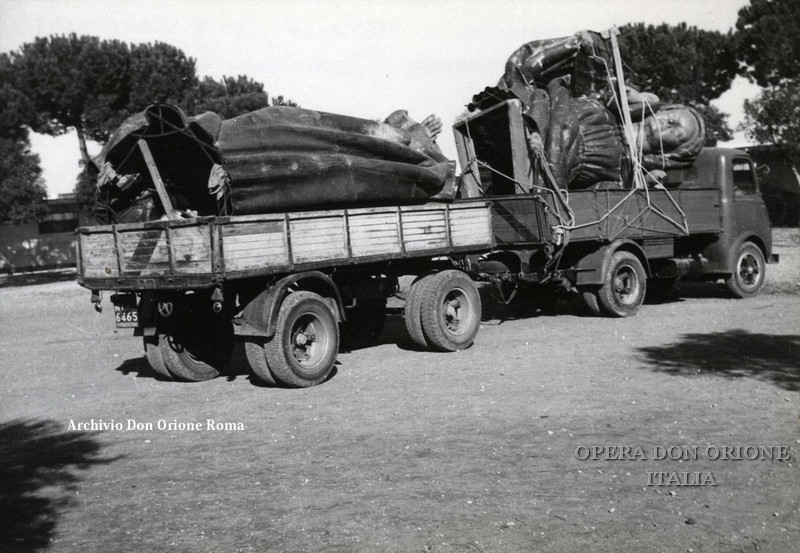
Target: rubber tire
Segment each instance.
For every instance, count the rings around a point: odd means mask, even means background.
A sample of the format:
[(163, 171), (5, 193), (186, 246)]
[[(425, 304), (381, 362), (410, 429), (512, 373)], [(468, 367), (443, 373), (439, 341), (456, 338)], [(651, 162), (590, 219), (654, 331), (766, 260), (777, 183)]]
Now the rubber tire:
[(387, 302), (386, 298), (371, 298), (358, 300), (356, 307), (347, 310), (346, 319), (340, 326), (340, 335), (341, 343), (349, 347), (362, 347), (371, 345), (377, 342), (384, 329), (386, 318), (386, 308)]
[(169, 380), (173, 380), (173, 376), (169, 371), (164, 362), (163, 356), (159, 347), (160, 335), (154, 335), (152, 336), (144, 336), (143, 339), (146, 356), (148, 362), (152, 370), (160, 376)]
[(264, 383), (275, 386), (277, 382), (270, 368), (266, 357), (265, 348), (266, 340), (257, 338), (245, 340), (245, 353), (248, 364), (254, 375)]
[[(633, 253), (626, 251), (616, 251), (612, 256), (604, 277), (604, 281), (597, 293), (601, 311), (606, 315), (612, 317), (627, 317), (635, 315), (644, 300), (646, 292), (646, 273), (640, 261)], [(624, 299), (617, 293), (616, 286), (618, 279), (626, 276), (632, 281), (633, 295), (631, 299)], [(624, 274), (619, 273), (624, 270)]]
[(596, 316), (603, 316), (604, 314), (600, 306), (598, 295), (598, 287), (582, 287), (580, 291), (585, 304), (591, 313)]
[(233, 332), (232, 327), (229, 323), (217, 328), (212, 325), (205, 326), (201, 324), (191, 328), (199, 334), (187, 335), (187, 325), (181, 325), (180, 329), (160, 336), (159, 343), (159, 348), (165, 364), (172, 376), (183, 381), (194, 382), (206, 381), (217, 377), (224, 369), (226, 362), (230, 359), (233, 349)]
[[(465, 349), (472, 345), (480, 328), (481, 314), (481, 302), (479, 293), (472, 280), (463, 271), (453, 270), (446, 270), (432, 276), (421, 290), (420, 300), (420, 316), (425, 337), (432, 348), (442, 351), (456, 351)], [(444, 304), (446, 299), (454, 292), (461, 296), (461, 308), (466, 319), (459, 322), (457, 333), (450, 330), (447, 325), (447, 310)], [(465, 307), (462, 302), (467, 302)]]
[[(759, 247), (751, 242), (744, 242), (739, 248), (736, 257), (734, 272), (726, 279), (726, 284), (733, 297), (741, 299), (756, 296), (759, 292), (764, 282), (766, 267), (764, 256)], [(750, 276), (749, 274), (745, 276), (742, 272), (748, 270), (742, 265), (746, 260), (750, 263), (755, 263), (755, 282), (749, 285), (745, 278)], [(752, 264), (749, 269), (753, 269)]]
[(425, 350), (430, 349), (430, 344), (426, 338), (422, 327), (421, 314), (421, 299), (423, 291), (431, 280), (435, 275), (427, 275), (413, 282), (406, 294), (404, 310), (404, 317), (406, 329), (413, 344)]
[[(339, 349), (339, 331), (336, 318), (330, 307), (319, 294), (305, 291), (290, 293), (284, 300), (280, 309), (273, 338), (264, 344), (267, 363), (275, 379), (286, 386), (295, 387), (309, 387), (320, 383), (327, 379), (334, 367)], [(316, 331), (327, 334), (320, 358), (310, 370), (300, 364), (293, 354), (291, 344), (293, 329), (298, 320), (305, 315), (311, 315), (320, 324)]]

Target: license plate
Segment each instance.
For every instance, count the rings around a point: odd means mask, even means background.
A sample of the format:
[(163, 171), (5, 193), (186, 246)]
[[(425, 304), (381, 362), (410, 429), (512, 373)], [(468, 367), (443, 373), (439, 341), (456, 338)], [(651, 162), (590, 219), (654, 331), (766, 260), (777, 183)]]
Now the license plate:
[(138, 311), (135, 302), (135, 298), (132, 298), (132, 301), (126, 301), (123, 303), (118, 303), (114, 304), (114, 308), (116, 327), (119, 328), (134, 328), (138, 327)]

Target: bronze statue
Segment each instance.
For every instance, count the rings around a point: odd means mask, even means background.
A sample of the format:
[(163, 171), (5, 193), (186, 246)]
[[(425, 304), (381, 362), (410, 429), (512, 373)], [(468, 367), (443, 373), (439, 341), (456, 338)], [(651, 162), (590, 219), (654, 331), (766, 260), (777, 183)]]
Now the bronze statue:
[[(571, 36), (525, 43), (510, 56), (496, 88), (486, 90), (474, 98), (471, 107), (485, 108), (499, 98), (516, 97), (521, 100), (532, 131), (538, 133), (543, 144), (545, 157), (558, 186), (562, 188), (582, 188), (598, 184), (628, 186), (632, 165), (623, 129), (616, 74), (609, 42), (597, 33), (584, 31)], [(633, 123), (634, 148), (641, 153), (642, 166), (647, 172), (686, 166), (692, 162), (703, 146), (705, 130), (701, 116), (690, 107), (679, 105), (662, 106), (655, 95), (627, 86), (626, 94)]]

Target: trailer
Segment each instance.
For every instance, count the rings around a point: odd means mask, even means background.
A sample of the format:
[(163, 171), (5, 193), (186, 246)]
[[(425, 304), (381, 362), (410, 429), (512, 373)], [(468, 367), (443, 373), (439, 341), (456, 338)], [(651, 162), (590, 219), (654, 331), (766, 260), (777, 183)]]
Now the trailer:
[(79, 284), (93, 291), (93, 301), (99, 306), (101, 290), (111, 290), (117, 326), (134, 328), (143, 337), (147, 359), (155, 371), (164, 377), (198, 382), (217, 376), (231, 356), (234, 336), (243, 337), (250, 369), (266, 383), (302, 386), (317, 384), (329, 376), (339, 350), (340, 328), (344, 340), (362, 343), (378, 337), (384, 325), (387, 297), (396, 292), (399, 275), (436, 275), (435, 292), (442, 295), (441, 302), (417, 306), (418, 320), (415, 331), (421, 334), (423, 317), (434, 348), (451, 351), (471, 346), (480, 325), (480, 297), (471, 279), (457, 268), (459, 261), (493, 248), (490, 204), (483, 200), (465, 200), (457, 202), (244, 216), (179, 219), (79, 228), (78, 232)]

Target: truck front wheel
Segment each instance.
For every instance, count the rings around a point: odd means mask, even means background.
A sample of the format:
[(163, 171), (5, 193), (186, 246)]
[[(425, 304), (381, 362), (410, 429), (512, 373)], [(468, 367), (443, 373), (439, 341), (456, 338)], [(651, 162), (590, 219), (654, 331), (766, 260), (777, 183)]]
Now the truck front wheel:
[(605, 315), (613, 317), (626, 317), (635, 315), (644, 299), (646, 288), (646, 274), (640, 261), (633, 253), (626, 251), (617, 251), (612, 256), (603, 279), (603, 283), (597, 292), (600, 308)]
[(472, 344), (480, 328), (481, 312), (481, 302), (479, 294), (472, 280), (463, 272), (456, 270), (446, 270), (423, 279), (428, 280), (419, 291), (415, 300), (420, 302), (420, 317), (425, 337), (432, 347), (441, 351), (454, 351), (466, 349)]
[(752, 297), (758, 294), (763, 284), (765, 276), (765, 261), (764, 256), (759, 247), (751, 242), (744, 242), (739, 248), (735, 260), (734, 272), (726, 279), (726, 285), (735, 298), (743, 298)]
[(264, 343), (264, 352), (271, 374), (284, 385), (295, 387), (309, 387), (323, 382), (330, 374), (335, 364), (339, 346), (339, 333), (336, 318), (330, 307), (319, 294), (304, 291), (290, 293), (283, 301), (277, 319), (275, 335)]

